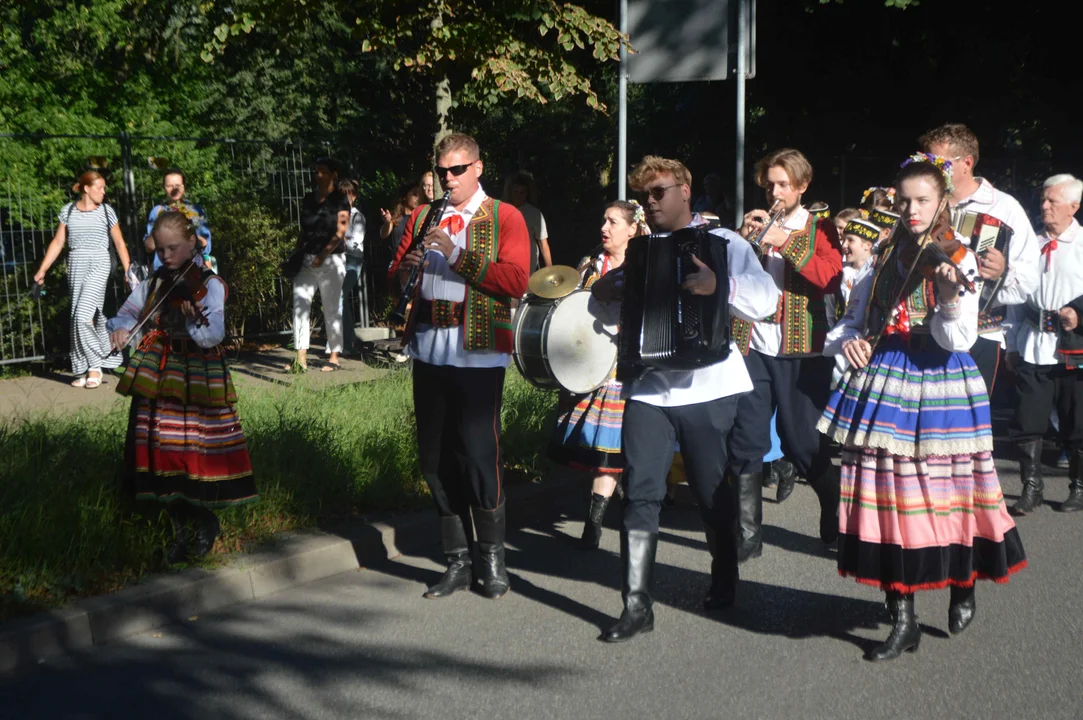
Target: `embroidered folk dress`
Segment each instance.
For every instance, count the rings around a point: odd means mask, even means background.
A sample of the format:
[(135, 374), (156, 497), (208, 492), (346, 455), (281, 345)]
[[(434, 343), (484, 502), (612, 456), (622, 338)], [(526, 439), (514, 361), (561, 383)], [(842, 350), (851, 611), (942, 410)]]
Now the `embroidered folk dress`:
[[(562, 392), (559, 415), (549, 448), (549, 455), (555, 462), (584, 471), (616, 474), (622, 472), (624, 464), (621, 442), (622, 419), (625, 403), (621, 396), (622, 384), (615, 379), (615, 371), (604, 385), (588, 394), (577, 396)], [(591, 260), (591, 274), (584, 285), (587, 289), (610, 269), (608, 256), (603, 253)]]
[[(224, 337), (224, 304), (227, 293), (226, 285), (211, 270), (202, 269), (207, 295), (200, 301), (208, 322), (201, 327), (165, 302), (149, 319), (116, 390), (120, 394), (132, 397), (124, 463), (137, 498), (164, 501), (185, 500), (194, 505), (217, 509), (258, 500), (245, 437), (235, 410), (236, 394), (220, 343)], [(150, 280), (139, 285), (108, 324), (110, 332), (119, 329), (132, 330), (155, 303), (168, 286), (167, 271), (160, 271)]]
[[(866, 328), (879, 329), (885, 316), (893, 318), (865, 368), (845, 373), (824, 412), (817, 429), (843, 445), (839, 517), (838, 572), (861, 583), (903, 593), (949, 586), (971, 587), (977, 578), (1005, 582), (1027, 562), (1015, 524), (1007, 512), (992, 455), (993, 441), (986, 385), (968, 351), (977, 338), (979, 297), (967, 293), (951, 306), (938, 304), (933, 281), (911, 278), (902, 304), (904, 272), (893, 246), (875, 274), (866, 275), (854, 288), (845, 317), (828, 336), (824, 354), (840, 354), (846, 341), (864, 336)], [(976, 260), (970, 252), (959, 265), (964, 273), (976, 272)]]

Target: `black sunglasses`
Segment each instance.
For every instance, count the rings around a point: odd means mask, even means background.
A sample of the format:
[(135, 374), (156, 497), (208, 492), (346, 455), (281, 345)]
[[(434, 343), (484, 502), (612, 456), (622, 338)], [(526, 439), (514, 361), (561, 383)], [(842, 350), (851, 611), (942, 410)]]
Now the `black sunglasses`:
[(646, 198), (648, 195), (656, 201), (661, 201), (664, 197), (667, 190), (680, 186), (680, 183), (668, 186), (659, 186), (651, 188), (648, 190), (637, 192), (636, 195), (642, 198)]
[(443, 178), (450, 172), (455, 177), (462, 176), (476, 161), (468, 163), (452, 166), (447, 168), (438, 166), (434, 168), (436, 176), (439, 178)]

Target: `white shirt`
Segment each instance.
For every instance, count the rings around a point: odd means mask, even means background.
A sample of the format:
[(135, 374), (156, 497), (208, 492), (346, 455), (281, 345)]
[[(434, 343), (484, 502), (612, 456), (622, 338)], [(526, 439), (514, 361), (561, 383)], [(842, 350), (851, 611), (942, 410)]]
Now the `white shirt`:
[[(782, 331), (780, 322), (762, 322), (753, 323), (750, 346), (753, 350), (772, 357), (778, 356), (782, 343)], [(785, 271), (788, 261), (773, 247), (765, 248), (763, 266), (773, 279), (777, 288), (782, 291), (785, 285)], [(803, 230), (808, 221), (809, 213), (805, 208), (799, 207), (782, 223), (782, 227), (791, 234)]]
[[(437, 328), (430, 325), (415, 325), (415, 331), (405, 351), (406, 355), (432, 365), (477, 368), (506, 367), (512, 362), (509, 354), (491, 350), (463, 350), (463, 325), (447, 328)], [(446, 300), (463, 303), (466, 296), (467, 282), (449, 266), (458, 259), (461, 250), (466, 248), (467, 226), (487, 196), (480, 186), (462, 210), (458, 211), (449, 204), (441, 217), (441, 221), (458, 214), (463, 220), (463, 227), (457, 234), (449, 235), (456, 247), (448, 259), (439, 251), (427, 250), (424, 259), (427, 264), (422, 273), (419, 297), (425, 300)]]
[[(750, 391), (753, 387), (742, 356), (735, 343), (731, 341), (729, 354), (725, 360), (707, 367), (689, 371), (673, 371), (649, 370), (640, 379), (625, 385), (625, 398), (661, 407), (676, 407), (706, 402)], [(731, 230), (715, 229), (711, 233), (728, 239), (727, 256), (730, 276), (728, 280), (730, 313), (747, 321), (754, 322), (773, 313), (777, 309), (779, 290), (771, 277), (761, 266), (749, 243)], [(724, 279), (718, 278), (719, 291)]]
[[(995, 189), (991, 183), (983, 178), (975, 178), (979, 184), (978, 189), (968, 198), (957, 203), (952, 210), (953, 224), (957, 223), (960, 215), (965, 212), (979, 212), (988, 214), (1008, 225), (1013, 231), (1007, 258), (1008, 266), (993, 306), (1010, 306), (1023, 303), (1029, 295), (1037, 290), (1039, 269), (1038, 262), (1039, 248), (1037, 239), (1027, 215), (1021, 206), (1011, 195)], [(983, 334), (988, 339), (1004, 343), (1006, 338), (1003, 331)], [(992, 289), (996, 282), (986, 282), (982, 293), (987, 295)], [(962, 238), (965, 242), (969, 242), (969, 238)]]
[[(954, 352), (964, 352), (970, 350), (977, 338), (977, 320), (980, 308), (979, 296), (970, 292), (960, 296), (959, 300), (951, 306), (938, 303), (933, 310), (931, 318), (927, 317), (924, 322), (939, 345), (946, 350)], [(843, 345), (850, 340), (864, 337), (866, 315), (875, 274), (870, 272), (863, 275), (852, 291), (845, 315), (827, 335), (823, 355), (830, 356), (841, 354)], [(958, 265), (964, 273), (977, 272), (977, 262), (973, 253), (968, 253)], [(905, 270), (899, 265), (899, 271), (905, 275)]]
[[(843, 277), (840, 290), (844, 304), (847, 308), (854, 287), (858, 285), (866, 275), (873, 274), (875, 270), (875, 259), (871, 256), (861, 268), (856, 268), (848, 264), (844, 265), (842, 272)], [(835, 358), (835, 368), (832, 375), (834, 387), (849, 366), (846, 356), (840, 353)]]
[(345, 238), (346, 254), (352, 257), (359, 258), (363, 258), (365, 231), (366, 233), (366, 221), (364, 216), (357, 208), (351, 207), (348, 228)]
[(1059, 245), (1048, 255), (1051, 262), (1048, 267), (1046, 257), (1040, 257), (1039, 264), (1040, 273), (1037, 290), (1029, 296), (1025, 304), (1013, 305), (1008, 308), (1009, 327), (1006, 332), (1007, 352), (1018, 352), (1023, 360), (1034, 365), (1048, 365), (1063, 364), (1063, 359), (1056, 354), (1058, 343), (1058, 333), (1043, 332), (1027, 319), (1027, 308), (1057, 312), (1070, 302), (1083, 295), (1083, 230), (1074, 218), (1068, 229), (1055, 238), (1044, 232), (1038, 239), (1042, 248), (1055, 239)]

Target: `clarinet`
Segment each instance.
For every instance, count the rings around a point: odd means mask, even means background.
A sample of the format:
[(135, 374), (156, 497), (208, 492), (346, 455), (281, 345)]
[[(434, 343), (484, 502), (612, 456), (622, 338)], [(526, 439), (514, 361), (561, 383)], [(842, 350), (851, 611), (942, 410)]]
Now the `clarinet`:
[[(423, 259), (411, 269), (409, 277), (404, 285), (397, 307), (388, 315), (388, 324), (399, 325), (405, 324), (408, 304), (413, 300), (416, 293), (423, 263)], [(425, 235), (430, 231), (434, 223), (438, 223), (449, 202), (451, 191), (447, 190), (441, 198), (433, 202), (422, 226), (413, 236), (413, 244), (408, 252), (412, 252), (418, 248), (422, 248)]]

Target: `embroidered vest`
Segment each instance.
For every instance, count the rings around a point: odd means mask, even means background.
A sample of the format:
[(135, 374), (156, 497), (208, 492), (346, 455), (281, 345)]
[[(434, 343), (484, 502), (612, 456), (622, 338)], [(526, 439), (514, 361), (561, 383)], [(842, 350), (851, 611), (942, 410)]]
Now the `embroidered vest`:
[[(878, 332), (890, 317), (899, 303), (904, 291), (903, 283), (904, 277), (898, 266), (896, 246), (892, 246), (882, 260), (874, 278), (866, 313), (865, 327), (867, 334)], [(927, 331), (927, 323), (936, 305), (935, 284), (915, 273), (907, 282), (906, 293), (906, 307), (910, 323), (911, 331), (923, 332)]]
[[(761, 322), (781, 324), (782, 340), (779, 356), (815, 353), (822, 350), (827, 333), (831, 326), (827, 314), (823, 291), (814, 285), (794, 269), (794, 263), (805, 265), (815, 252), (816, 228), (821, 219), (810, 213), (805, 228), (791, 234), (789, 243), (786, 247), (786, 259), (782, 292), (776, 312)], [(735, 316), (731, 322), (734, 341), (743, 355), (748, 355), (753, 324)]]

